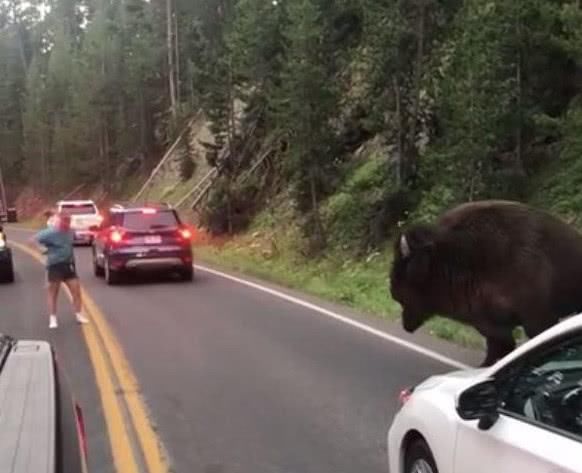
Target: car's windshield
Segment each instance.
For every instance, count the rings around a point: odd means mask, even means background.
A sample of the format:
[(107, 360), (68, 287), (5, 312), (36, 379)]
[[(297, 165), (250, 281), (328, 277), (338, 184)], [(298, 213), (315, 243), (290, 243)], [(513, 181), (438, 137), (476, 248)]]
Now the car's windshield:
[(128, 230), (139, 231), (158, 230), (160, 229), (175, 228), (180, 224), (177, 218), (173, 211), (168, 210), (149, 213), (139, 212), (132, 212), (124, 214), (122, 226)]
[(85, 214), (83, 215), (92, 214), (96, 214), (98, 209), (92, 204), (63, 204), (60, 208), (60, 212), (70, 215), (78, 215)]

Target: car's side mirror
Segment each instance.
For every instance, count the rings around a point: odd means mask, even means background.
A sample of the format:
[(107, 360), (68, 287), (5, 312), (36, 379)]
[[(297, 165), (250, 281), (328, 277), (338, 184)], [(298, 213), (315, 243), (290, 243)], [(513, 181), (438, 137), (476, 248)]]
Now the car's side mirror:
[(472, 386), (461, 393), (458, 399), (457, 406), (457, 412), (463, 420), (479, 420), (478, 428), (482, 430), (487, 430), (493, 426), (499, 417), (499, 398), (495, 383), (491, 378), (487, 380)]

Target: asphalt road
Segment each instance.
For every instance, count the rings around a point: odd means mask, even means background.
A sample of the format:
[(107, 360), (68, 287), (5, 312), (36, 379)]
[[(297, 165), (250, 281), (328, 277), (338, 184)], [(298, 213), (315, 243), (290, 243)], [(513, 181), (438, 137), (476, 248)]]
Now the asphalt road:
[[(450, 371), (450, 366), (311, 310), (205, 271), (197, 271), (193, 284), (148, 278), (112, 288), (92, 275), (89, 249), (77, 249), (77, 265), (84, 285), (107, 318), (137, 376), (150, 413), (176, 473), (376, 473), (387, 471), (385, 440), (387, 429), (395, 412), (399, 390), (434, 373)], [(47, 338), (55, 342), (66, 363), (75, 389), (87, 413), (92, 471), (106, 471), (111, 464), (102, 416), (87, 354), (68, 304), (63, 305), (63, 326), (49, 335), (41, 292), (42, 267), (27, 256), (17, 255), (18, 282), (13, 286), (0, 286), (1, 330), (20, 336)], [(438, 350), (467, 363), (479, 362), (479, 356), (424, 339)], [(342, 308), (333, 309), (382, 330), (404, 336), (390, 323), (361, 317)], [(14, 230), (10, 236), (19, 240), (25, 233)]]
[[(61, 310), (59, 330), (48, 330), (48, 314), (46, 308), (44, 293), (45, 277), (40, 264), (30, 256), (14, 250), (16, 280), (14, 284), (0, 284), (0, 332), (21, 339), (40, 339), (49, 341), (53, 344), (60, 364), (64, 369), (79, 404), (82, 408), (85, 420), (89, 451), (88, 465), (91, 473), (113, 473), (113, 467), (108, 438), (100, 400), (95, 381), (94, 373), (79, 326), (74, 319), (74, 314), (68, 300), (62, 295), (60, 301)], [(15, 234), (9, 233), (9, 239)]]

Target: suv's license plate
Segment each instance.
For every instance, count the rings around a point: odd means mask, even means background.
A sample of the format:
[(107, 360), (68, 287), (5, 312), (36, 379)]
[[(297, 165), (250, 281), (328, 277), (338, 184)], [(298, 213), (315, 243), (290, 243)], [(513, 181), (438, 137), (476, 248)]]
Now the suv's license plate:
[(146, 236), (144, 240), (146, 244), (157, 244), (161, 243), (161, 237), (159, 236)]

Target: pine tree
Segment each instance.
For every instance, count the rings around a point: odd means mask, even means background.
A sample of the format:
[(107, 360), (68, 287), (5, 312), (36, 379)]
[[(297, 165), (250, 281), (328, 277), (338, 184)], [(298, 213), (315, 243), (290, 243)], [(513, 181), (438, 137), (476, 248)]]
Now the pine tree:
[(326, 239), (320, 213), (320, 202), (324, 194), (325, 181), (330, 179), (334, 165), (333, 143), (333, 131), (331, 127), (331, 119), (337, 109), (337, 98), (334, 81), (329, 73), (329, 56), (324, 34), (325, 28), (324, 20), (316, 3), (312, 0), (300, 0), (285, 4), (288, 21), (283, 31), (285, 41), (284, 64), (275, 107), (277, 111), (279, 127), (287, 133), (289, 145), (286, 161), (286, 167), (294, 189), (294, 197), (299, 211), (307, 216), (304, 226), (305, 233), (310, 239), (316, 251), (324, 247)]

